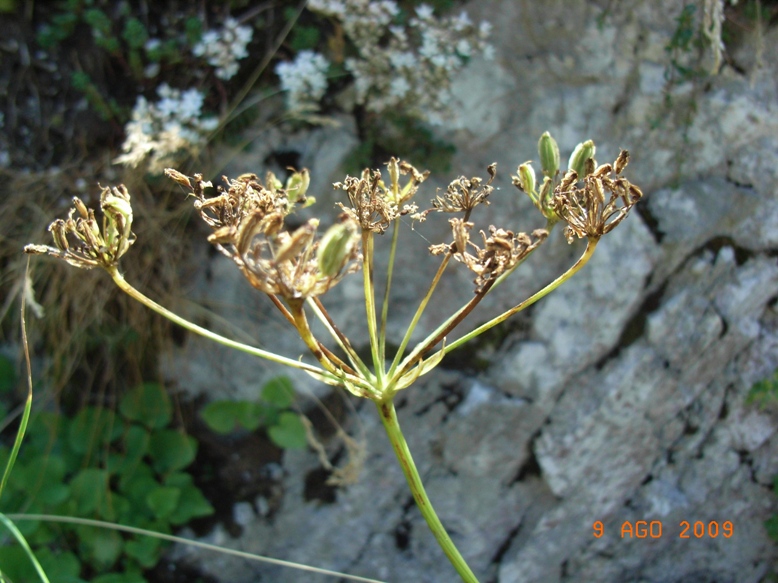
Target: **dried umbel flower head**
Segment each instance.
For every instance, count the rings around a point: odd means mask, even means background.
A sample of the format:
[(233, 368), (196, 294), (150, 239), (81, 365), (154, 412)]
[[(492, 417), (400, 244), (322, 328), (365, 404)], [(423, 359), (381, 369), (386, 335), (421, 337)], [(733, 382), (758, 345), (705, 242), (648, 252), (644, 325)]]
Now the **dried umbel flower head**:
[[(101, 193), (100, 204), (103, 215), (102, 230), (98, 225), (93, 209), (88, 209), (78, 197), (73, 198), (74, 207), (69, 211), (67, 220), (57, 219), (48, 226), (54, 240), (55, 247), (40, 245), (27, 245), (24, 249), (25, 253), (34, 254), (46, 254), (63, 259), (74, 266), (87, 269), (98, 267), (112, 269), (117, 265), (118, 261), (135, 241), (136, 237), (131, 231), (133, 216), (129, 193), (124, 185), (117, 187), (104, 187)], [(79, 216), (74, 218), (76, 211)]]
[(643, 194), (640, 189), (621, 176), (629, 161), (629, 153), (623, 149), (614, 163), (601, 165), (595, 169), (593, 159), (589, 158), (585, 169), (586, 173), (580, 181), (576, 170), (569, 170), (560, 183), (554, 190), (551, 206), (556, 214), (568, 224), (565, 232), (568, 242), (572, 242), (575, 237), (582, 238), (598, 239), (616, 227), (627, 215), (632, 206), (642, 198)]
[(205, 222), (215, 230), (207, 239), (236, 263), (244, 275), (255, 288), (272, 295), (279, 295), (288, 299), (303, 299), (324, 293), (348, 274), (358, 270), (357, 224), (348, 216), (326, 233), (321, 243), (316, 236), (319, 221), (312, 218), (296, 229), (285, 229), (285, 219), (297, 206), (309, 204), (313, 200), (305, 196), (310, 181), (307, 170), (293, 173), (284, 185), (271, 173), (267, 173), (264, 185), (255, 174), (245, 174), (233, 180), (223, 178), (229, 189), (219, 188), (217, 196), (207, 198), (204, 190), (212, 185), (208, 182), (203, 182), (201, 174), (191, 178), (169, 168), (165, 173), (197, 197), (194, 205)]
[[(342, 182), (334, 183), (333, 188), (347, 191), (350, 207), (338, 203), (342, 210), (358, 224), (362, 230), (378, 233), (384, 232), (391, 222), (404, 215), (415, 213), (418, 209), (414, 204), (409, 202), (417, 192), (420, 184), (428, 177), (429, 171), (421, 172), (407, 162), (392, 158), (387, 165), (391, 179), (388, 185), (384, 182), (380, 170), (364, 169), (360, 178), (348, 176)], [(409, 175), (409, 180), (404, 186), (400, 185), (400, 175)]]
[(481, 177), (468, 178), (461, 176), (450, 183), (444, 195), (438, 195), (432, 202), (433, 207), (413, 217), (423, 221), (430, 212), (446, 212), (450, 213), (463, 212), (467, 221), (472, 210), (481, 204), (489, 205), (488, 196), (495, 190), (491, 185), (496, 175), (496, 162), (487, 167), (487, 171), (490, 177), (486, 184)]
[(524, 233), (515, 234), (511, 231), (493, 226), (489, 226), (489, 236), (481, 231), (483, 248), (470, 241), (469, 233), (473, 226), (473, 222), (467, 222), (459, 218), (453, 218), (448, 222), (451, 224), (454, 241), (450, 244), (434, 245), (429, 248), (433, 255), (451, 253), (456, 260), (464, 264), (477, 275), (474, 281), (476, 285), (475, 293), (480, 293), (487, 289), (498, 277), (515, 266), (526, 257), (547, 238), (549, 232), (543, 229), (534, 230), (531, 236)]

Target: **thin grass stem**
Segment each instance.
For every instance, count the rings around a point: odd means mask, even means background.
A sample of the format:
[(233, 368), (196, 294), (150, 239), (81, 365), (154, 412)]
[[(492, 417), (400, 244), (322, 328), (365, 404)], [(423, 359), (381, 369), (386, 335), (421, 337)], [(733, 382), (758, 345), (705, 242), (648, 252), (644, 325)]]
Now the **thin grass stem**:
[[(7, 518), (14, 521), (27, 520), (64, 523), (110, 529), (135, 535), (146, 536), (223, 554), (285, 567), (366, 583), (383, 583), (382, 581), (309, 566), (287, 561), (222, 547), (211, 544), (139, 528), (90, 519), (66, 516), (41, 514), (8, 514)], [(4, 516), (0, 514), (0, 520)]]

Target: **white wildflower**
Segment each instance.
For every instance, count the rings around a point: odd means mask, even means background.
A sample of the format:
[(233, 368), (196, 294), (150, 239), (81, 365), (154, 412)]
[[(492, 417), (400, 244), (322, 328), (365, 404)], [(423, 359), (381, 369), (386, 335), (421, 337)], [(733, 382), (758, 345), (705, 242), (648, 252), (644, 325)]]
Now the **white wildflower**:
[(157, 90), (159, 100), (151, 104), (142, 96), (138, 97), (130, 120), (125, 127), (126, 138), (122, 146), (123, 154), (116, 158), (113, 162), (135, 167), (148, 159), (148, 170), (152, 173), (161, 173), (164, 168), (172, 164), (176, 155), (183, 151), (195, 155), (205, 143), (208, 134), (218, 126), (218, 117), (203, 117), (202, 110), (204, 95), (195, 89), (180, 91), (162, 83)]
[(224, 20), (223, 28), (219, 31), (211, 30), (204, 33), (201, 39), (192, 49), (192, 53), (196, 56), (205, 58), (210, 65), (216, 68), (215, 75), (221, 79), (228, 80), (238, 72), (238, 61), (248, 56), (247, 46), (252, 39), (254, 33), (250, 27), (239, 25), (235, 19), (229, 17)]
[(330, 64), (324, 56), (309, 50), (299, 52), (294, 61), (288, 62), (282, 62), (277, 65), (275, 71), (281, 81), (282, 89), (288, 92), (287, 98), (290, 109), (294, 110), (302, 108), (307, 105), (314, 104), (322, 98), (327, 88), (326, 74)]
[(430, 5), (424, 4), (420, 4), (416, 9), (416, 13), (418, 18), (423, 21), (428, 20), (432, 20), (434, 11)]
[[(481, 53), (488, 57), (493, 56), (494, 50), (486, 41), (492, 27), (487, 23), (474, 24), (466, 12), (453, 16), (436, 17), (430, 4), (421, 4), (415, 8), (415, 13), (403, 27), (398, 22), (399, 10), (396, 2), (388, 0), (309, 0), (307, 8), (339, 20), (345, 34), (356, 50), (356, 55), (346, 58), (344, 65), (354, 78), (355, 101), (370, 110), (379, 113), (393, 107), (403, 107), (404, 113), (434, 122), (450, 118), (453, 105), (450, 89), (454, 77), (469, 59)], [(314, 82), (306, 81), (296, 67), (287, 64), (278, 66), (277, 72), (282, 78), (282, 85), (290, 92), (289, 101), (292, 106), (302, 100), (309, 102), (324, 94), (311, 90)], [(314, 72), (308, 72), (312, 80), (320, 77)]]

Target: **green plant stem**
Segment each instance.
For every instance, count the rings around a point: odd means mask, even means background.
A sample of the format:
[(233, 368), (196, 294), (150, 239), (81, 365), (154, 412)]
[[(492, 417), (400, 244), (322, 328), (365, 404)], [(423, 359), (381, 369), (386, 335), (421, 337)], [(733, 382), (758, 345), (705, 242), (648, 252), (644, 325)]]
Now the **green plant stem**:
[(117, 286), (131, 297), (162, 316), (190, 331), (228, 347), (284, 365), (303, 370), (317, 376), (326, 378), (336, 383), (340, 379), (321, 368), (288, 358), (229, 339), (197, 325), (183, 318), (163, 307), (144, 295), (127, 282), (119, 272), (118, 268), (114, 267), (108, 271)]
[(315, 358), (321, 363), (324, 368), (336, 375), (340, 373), (322, 349), (320, 344), (313, 335), (304, 312), (304, 300), (289, 300), (290, 312), (293, 318), (295, 327), (299, 335)]
[[(25, 309), (26, 302), (25, 300), (26, 296), (23, 292), (21, 295), (21, 321), (22, 343), (24, 351), (27, 371), (27, 379), (28, 389), (23, 412), (14, 442), (5, 468), (0, 483), (0, 495), (1, 497), (13, 467), (17, 458), (28, 424), (30, 415), (33, 397), (33, 389), (31, 373), (31, 367), (28, 342), (26, 330)], [(29, 256), (25, 273), (25, 278), (29, 278)]]
[(407, 358), (401, 363), (399, 372), (393, 378), (399, 378), (409, 370), (431, 350), (439, 343), (445, 339), (446, 335), (462, 322), (467, 315), (473, 310), (488, 293), (495, 281), (490, 279), (484, 286), (471, 300), (450, 317), (423, 341), (418, 344)]
[(440, 349), (444, 355), (456, 348), (506, 320), (512, 316), (533, 304), (554, 290), (568, 280), (584, 266), (592, 256), (599, 240), (591, 237), (583, 254), (568, 270), (546, 286), (519, 304), (500, 315), (485, 323), (451, 343)]
[(393, 272), (397, 246), (399, 231), (399, 221), (395, 220), (392, 227), (393, 229), (389, 260), (387, 270), (387, 279), (382, 306), (381, 321), (379, 335), (379, 353), (383, 364), (386, 358), (385, 342), (386, 344), (386, 333), (390, 293), (390, 289), (393, 276)]
[[(372, 374), (354, 349), (349, 340), (339, 329), (330, 316), (318, 297), (308, 298), (307, 302), (321, 323), (327, 328), (333, 338), (347, 355), (353, 366), (368, 380), (372, 380)], [(294, 324), (293, 318), (292, 323)]]
[(364, 230), (362, 234), (363, 268), (363, 280), (367, 322), (374, 368), (379, 390), (383, 386), (384, 364), (380, 357), (376, 313), (374, 287), (374, 237), (372, 231)]
[(394, 378), (396, 370), (415, 329), (437, 285), (451, 258), (451, 254), (446, 254), (437, 271), (409, 326), (395, 356), (388, 374), (389, 378)]
[(380, 416), (387, 434), (407, 481), (417, 506), (443, 551), (463, 581), (470, 583), (478, 583), (477, 579), (455, 546), (438, 517), (428, 497), (399, 424), (395, 408), (391, 400), (375, 401)]

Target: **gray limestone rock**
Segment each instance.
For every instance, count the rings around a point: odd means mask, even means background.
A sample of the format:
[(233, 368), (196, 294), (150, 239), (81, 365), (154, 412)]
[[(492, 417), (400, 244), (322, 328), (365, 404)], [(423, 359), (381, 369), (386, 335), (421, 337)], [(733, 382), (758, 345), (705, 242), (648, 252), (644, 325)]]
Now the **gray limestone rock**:
[[(571, 581), (612, 582), (758, 581), (774, 568), (778, 553), (762, 524), (778, 507), (770, 486), (778, 468), (778, 419), (745, 403), (749, 388), (778, 368), (778, 263), (778, 196), (777, 60), (778, 28), (764, 30), (762, 64), (743, 56), (754, 35), (737, 39), (731, 52), (749, 71), (728, 64), (702, 84), (686, 79), (667, 85), (668, 46), (681, 6), (675, 1), (614, 3), (577, 0), (536, 3), (495, 0), (470, 4), (471, 14), (494, 22), (495, 61), (473, 63), (456, 84), (464, 105), (461, 123), (445, 133), (458, 146), (454, 169), (470, 177), (497, 160), (499, 172), (492, 206), (476, 217), (480, 229), (497, 222), (528, 231), (540, 226), (527, 199), (513, 188), (507, 175), (534, 155), (538, 135), (547, 129), (559, 140), (564, 161), (575, 143), (590, 137), (598, 143), (598, 161), (612, 161), (621, 146), (633, 151), (627, 175), (642, 187), (647, 197), (621, 226), (602, 240), (592, 261), (576, 277), (487, 340), (453, 352), (438, 370), (398, 397), (398, 410), (409, 444), (441, 517), (481, 580), (503, 583)], [(416, 510), (372, 406), (366, 402), (357, 415), (367, 451), (360, 482), (338, 490), (334, 504), (304, 500), (303, 481), (320, 464), (313, 452), (285, 452), (283, 505), (275, 514), (248, 519), (243, 507), (244, 536), (225, 545), (389, 581), (448, 582), (456, 578)], [(228, 314), (290, 357), (304, 353), (301, 345), (232, 269), (219, 258), (208, 262), (213, 277), (198, 281), (196, 297), (218, 298), (215, 313)], [(432, 220), (426, 225), (405, 226), (395, 279), (389, 339), (398, 342), (437, 264), (426, 255), (427, 242), (447, 237), (448, 226)], [(273, 369), (203, 347), (191, 338), (172, 371), (188, 386), (248, 396)], [(581, 245), (568, 246), (557, 232), (513, 278), (495, 291), (463, 325), (471, 328), (540, 289), (575, 261)], [(297, 148), (309, 144), (303, 162), (329, 179), (355, 133), (346, 122), (339, 128), (320, 129), (276, 145)], [(312, 576), (235, 560), (190, 556), (220, 581), (312, 581)], [(472, 274), (463, 269), (450, 269), (415, 336), (428, 332), (472, 295)], [(362, 347), (367, 340), (358, 278), (340, 285), (324, 299), (340, 326)], [(660, 521), (661, 537), (622, 536), (623, 525)], [(455, 176), (435, 176), (422, 201)], [(485, 368), (460, 371), (475, 358)], [(313, 388), (311, 379), (294, 377), (303, 389)], [(723, 536), (724, 523), (733, 524), (735, 536)], [(706, 527), (703, 536), (693, 534), (697, 521)], [(325, 183), (321, 201), (333, 202)], [(685, 522), (690, 523), (690, 538), (681, 538)], [(595, 522), (603, 524), (603, 536), (596, 536)], [(233, 371), (224, 390), (224, 370)]]

